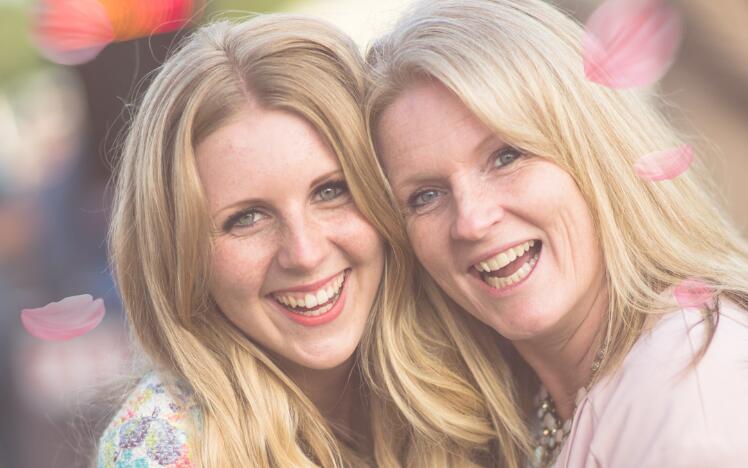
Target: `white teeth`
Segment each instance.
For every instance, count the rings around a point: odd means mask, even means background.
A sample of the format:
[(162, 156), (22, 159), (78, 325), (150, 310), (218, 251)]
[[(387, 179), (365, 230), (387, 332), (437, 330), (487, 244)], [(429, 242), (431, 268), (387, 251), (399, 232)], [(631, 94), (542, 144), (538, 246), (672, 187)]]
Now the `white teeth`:
[(345, 278), (345, 273), (343, 272), (330, 282), (326, 287), (314, 292), (307, 293), (302, 297), (290, 295), (272, 295), (282, 305), (296, 309), (292, 311), (305, 315), (314, 316), (329, 311), (333, 304), (328, 304), (311, 311), (301, 309), (313, 309), (319, 305), (324, 304), (334, 298), (339, 294)]
[(508, 265), (529, 250), (535, 244), (535, 240), (531, 240), (515, 247), (506, 250), (489, 259), (483, 261), (475, 265), (475, 268), (480, 272), (489, 272), (498, 270)]
[(319, 290), (316, 296), (317, 302), (317, 304), (323, 304), (327, 302), (328, 298), (327, 294), (325, 290)]
[(327, 312), (332, 308), (334, 304), (330, 303), (332, 304), (327, 304), (321, 307), (311, 310), (294, 310), (293, 312), (298, 314), (311, 317), (316, 316), (323, 314)]
[(305, 304), (304, 305), (305, 307), (310, 308), (316, 307), (317, 303), (317, 299), (316, 295), (308, 294), (306, 294), (304, 300)]
[(538, 258), (538, 254), (536, 254), (519, 269), (514, 273), (507, 277), (500, 277), (482, 276), (482, 279), (487, 283), (494, 288), (499, 289), (512, 285), (524, 279), (530, 272), (536, 263)]

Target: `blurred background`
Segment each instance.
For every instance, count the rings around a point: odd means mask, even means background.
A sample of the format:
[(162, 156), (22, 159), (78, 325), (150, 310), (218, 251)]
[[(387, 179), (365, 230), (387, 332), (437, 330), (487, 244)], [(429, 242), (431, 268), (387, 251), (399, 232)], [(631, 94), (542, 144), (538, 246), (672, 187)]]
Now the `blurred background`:
[[(105, 242), (109, 203), (107, 188), (112, 162), (117, 158), (116, 140), (129, 114), (129, 105), (137, 101), (136, 89), (144, 89), (147, 74), (162, 63), (168, 51), (186, 30), (110, 44), (90, 62), (72, 66), (56, 65), (40, 56), (31, 33), (31, 18), (38, 4), (31, 0), (0, 0), (0, 233), (0, 468), (69, 468), (86, 466), (102, 409), (88, 403), (87, 387), (124, 367), (128, 358), (123, 316), (107, 265)], [(748, 234), (748, 154), (748, 27), (748, 2), (744, 0), (672, 0), (685, 16), (686, 37), (677, 62), (660, 84), (673, 119), (692, 138), (713, 171), (728, 208), (743, 232)], [(195, 25), (217, 16), (240, 16), (240, 12), (294, 11), (325, 17), (347, 31), (364, 48), (370, 39), (390, 25), (410, 0), (213, 0), (195, 16)], [(46, 342), (29, 336), (22, 327), (18, 316), (23, 308), (39, 307), (63, 297), (85, 293), (104, 298), (108, 310), (104, 322), (90, 334), (65, 342)], [(584, 21), (600, 0), (560, 0), (555, 2)]]

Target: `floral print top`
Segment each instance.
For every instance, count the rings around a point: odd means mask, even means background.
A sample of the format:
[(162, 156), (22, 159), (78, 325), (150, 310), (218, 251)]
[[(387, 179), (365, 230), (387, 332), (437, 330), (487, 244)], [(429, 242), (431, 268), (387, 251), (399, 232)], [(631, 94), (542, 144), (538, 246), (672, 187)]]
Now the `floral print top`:
[[(97, 462), (98, 468), (146, 468), (157, 467), (180, 468), (194, 468), (190, 457), (190, 447), (188, 439), (188, 418), (192, 417), (199, 421), (197, 407), (180, 404), (174, 399), (156, 373), (152, 372), (145, 376), (130, 395), (104, 432), (99, 442)], [(187, 401), (186, 392), (178, 395), (182, 402)]]

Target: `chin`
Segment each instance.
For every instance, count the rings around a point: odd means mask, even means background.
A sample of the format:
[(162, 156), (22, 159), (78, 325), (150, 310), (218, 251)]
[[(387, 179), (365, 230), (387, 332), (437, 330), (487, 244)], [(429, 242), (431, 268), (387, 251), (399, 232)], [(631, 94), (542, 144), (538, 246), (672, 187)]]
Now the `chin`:
[(541, 337), (555, 329), (561, 320), (560, 314), (552, 313), (548, 313), (548, 309), (542, 310), (535, 310), (518, 308), (517, 310), (524, 310), (511, 317), (501, 317), (499, 323), (494, 327), (502, 336), (511, 341), (515, 341), (528, 340)]
[(297, 365), (314, 370), (327, 370), (336, 368), (350, 361), (353, 357), (355, 353), (356, 347), (347, 347), (344, 350), (338, 343), (332, 351), (326, 347), (324, 349), (316, 350), (301, 350), (293, 360)]

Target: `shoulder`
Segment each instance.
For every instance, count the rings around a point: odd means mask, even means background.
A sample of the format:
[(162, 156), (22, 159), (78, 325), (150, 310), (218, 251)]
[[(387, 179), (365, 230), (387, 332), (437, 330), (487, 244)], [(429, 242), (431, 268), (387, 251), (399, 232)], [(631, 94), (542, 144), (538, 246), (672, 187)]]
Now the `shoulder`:
[(187, 468), (193, 466), (190, 458), (191, 432), (191, 420), (197, 416), (197, 408), (188, 404), (187, 393), (176, 387), (166, 385), (156, 373), (149, 373), (141, 380), (118, 411), (105, 430), (99, 441), (97, 460), (97, 468), (139, 468), (160, 467)]
[[(721, 300), (716, 330), (702, 359), (696, 360), (708, 337), (708, 324), (697, 309), (682, 309), (660, 318), (652, 328), (640, 338), (619, 369), (596, 385), (587, 397), (586, 420), (594, 427), (595, 433), (590, 442), (592, 452), (602, 460), (619, 460), (618, 464), (609, 463), (602, 466), (658, 466), (652, 460), (669, 461), (662, 466), (691, 466), (697, 459), (711, 466), (719, 459), (719, 466), (731, 467), (748, 456), (743, 427), (748, 418), (748, 406), (741, 403), (748, 392), (748, 313), (729, 301)], [(673, 464), (680, 459), (683, 464)]]

